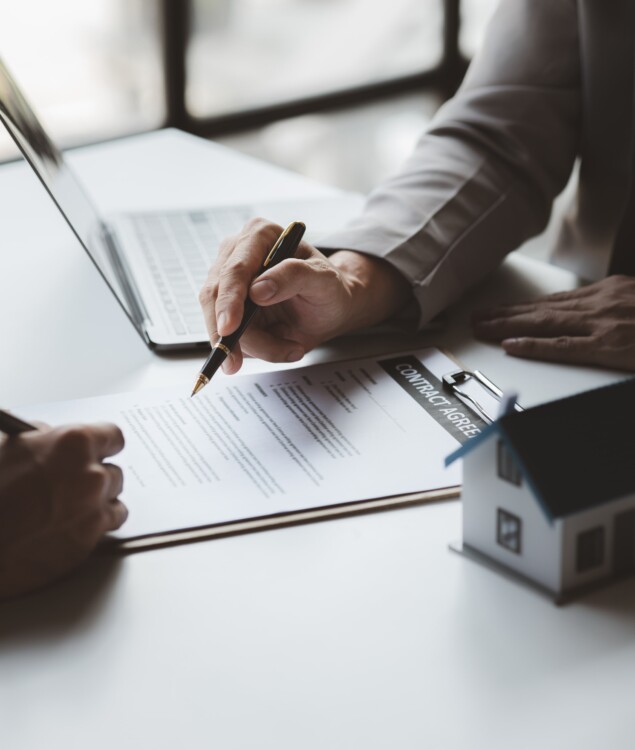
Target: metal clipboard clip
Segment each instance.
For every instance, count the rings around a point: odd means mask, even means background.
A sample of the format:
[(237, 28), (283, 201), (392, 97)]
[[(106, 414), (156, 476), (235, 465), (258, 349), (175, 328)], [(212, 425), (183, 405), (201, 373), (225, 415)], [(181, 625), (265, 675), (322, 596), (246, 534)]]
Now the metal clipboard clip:
[[(504, 403), (506, 397), (502, 390), (478, 370), (471, 371), (459, 369), (443, 375), (442, 380), (444, 388), (455, 395), (467, 406), (489, 423), (496, 419), (496, 415), (492, 414), (492, 410), (487, 410), (477, 398), (466, 390), (466, 385), (478, 384), (490, 398), (497, 402), (499, 406)], [(511, 409), (520, 412), (525, 410), (514, 400)]]

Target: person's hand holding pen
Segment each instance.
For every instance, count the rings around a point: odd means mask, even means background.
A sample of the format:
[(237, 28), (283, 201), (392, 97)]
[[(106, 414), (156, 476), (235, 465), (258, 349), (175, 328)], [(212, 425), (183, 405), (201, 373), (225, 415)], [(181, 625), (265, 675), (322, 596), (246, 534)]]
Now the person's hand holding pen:
[(0, 430), (11, 432), (11, 436), (0, 436), (0, 599), (31, 591), (66, 574), (85, 560), (106, 532), (120, 528), (127, 516), (127, 510), (118, 498), (122, 488), (123, 479), (121, 469), (105, 460), (119, 452), (124, 445), (122, 433), (115, 425), (82, 425), (53, 428), (26, 424), (26, 429), (11, 430), (12, 417), (0, 411)]
[(224, 241), (199, 297), (212, 344), (234, 332), (241, 323), (246, 299), (250, 299), (262, 308), (223, 364), (224, 373), (231, 374), (239, 371), (245, 354), (272, 362), (292, 362), (301, 359), (305, 353), (326, 340), (382, 321), (398, 311), (410, 297), (410, 289), (406, 281), (384, 261), (354, 252), (339, 251), (328, 258), (307, 242), (301, 241), (294, 256), (257, 275), (265, 259), (282, 232), (282, 227), (262, 219), (254, 219), (239, 234)]

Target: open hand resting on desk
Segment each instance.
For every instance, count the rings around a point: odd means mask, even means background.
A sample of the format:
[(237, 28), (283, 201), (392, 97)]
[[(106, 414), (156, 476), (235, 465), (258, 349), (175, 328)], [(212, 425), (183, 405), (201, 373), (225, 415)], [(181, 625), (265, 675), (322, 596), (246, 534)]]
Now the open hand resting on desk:
[(10, 597), (39, 587), (63, 575), (85, 560), (105, 532), (119, 528), (127, 517), (127, 509), (117, 498), (122, 489), (122, 471), (115, 465), (104, 463), (104, 459), (121, 451), (124, 443), (120, 430), (113, 425), (99, 425), (66, 427), (53, 429), (45, 428), (13, 437), (0, 439), (0, 598)]
[(199, 297), (212, 344), (221, 336), (231, 334), (240, 325), (244, 301), (248, 296), (262, 308), (222, 366), (227, 374), (236, 373), (241, 367), (243, 354), (274, 362), (297, 361), (308, 351), (320, 343), (336, 336), (383, 321), (398, 311), (408, 300), (410, 292), (407, 282), (384, 261), (353, 252), (339, 251), (328, 258), (306, 242), (301, 242), (295, 257), (288, 259), (253, 280), (263, 261), (282, 231), (281, 227), (259, 218), (248, 223), (238, 235), (227, 239), (221, 245), (217, 262), (212, 267)]
[(635, 372), (635, 278), (627, 276), (610, 276), (600, 281), (573, 291), (556, 294), (525, 303), (506, 306), (476, 313), (473, 318), (474, 333), (482, 339), (500, 341), (506, 352), (515, 356), (575, 364), (589, 364)]

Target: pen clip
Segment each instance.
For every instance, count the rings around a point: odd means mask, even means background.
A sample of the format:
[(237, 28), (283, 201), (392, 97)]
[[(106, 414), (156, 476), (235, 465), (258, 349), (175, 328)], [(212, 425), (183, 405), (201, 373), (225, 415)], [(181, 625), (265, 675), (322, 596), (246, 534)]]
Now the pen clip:
[(270, 251), (263, 263), (263, 269), (268, 267), (281, 245), (290, 233), (292, 231), (302, 227), (302, 234), (304, 231), (304, 225), (300, 222), (291, 222), (286, 228), (279, 237)]
[[(465, 370), (456, 370), (442, 376), (442, 381), (445, 388), (454, 394), (470, 408), (472, 409), (488, 422), (492, 422), (495, 418), (469, 393), (460, 386), (470, 381), (475, 381), (495, 398), (499, 403), (502, 401), (504, 394), (496, 385), (478, 370), (471, 371)], [(514, 411), (523, 411), (523, 409), (516, 401), (513, 406)]]

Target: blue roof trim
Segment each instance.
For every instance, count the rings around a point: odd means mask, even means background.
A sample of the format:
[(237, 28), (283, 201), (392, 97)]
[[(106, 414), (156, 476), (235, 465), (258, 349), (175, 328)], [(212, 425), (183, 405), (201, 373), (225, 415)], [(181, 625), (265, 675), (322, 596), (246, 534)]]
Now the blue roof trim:
[(555, 519), (543, 498), (541, 493), (532, 477), (531, 473), (527, 468), (522, 458), (516, 448), (510, 436), (505, 430), (504, 426), (501, 424), (500, 431), (510, 451), (531, 491), (546, 517), (551, 526)]
[(492, 423), (482, 432), (476, 436), (470, 439), (456, 450), (445, 458), (445, 466), (448, 466), (465, 455), (495, 432), (500, 432), (498, 421)]
[(445, 458), (445, 465), (446, 467), (463, 457), (495, 433), (497, 433), (504, 439), (523, 475), (530, 489), (550, 524), (553, 524), (554, 519), (525, 464), (515, 447), (511, 438), (500, 423), (500, 419), (488, 426), (485, 430), (475, 437), (470, 439), (456, 450)]

